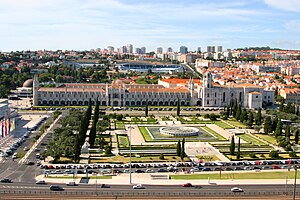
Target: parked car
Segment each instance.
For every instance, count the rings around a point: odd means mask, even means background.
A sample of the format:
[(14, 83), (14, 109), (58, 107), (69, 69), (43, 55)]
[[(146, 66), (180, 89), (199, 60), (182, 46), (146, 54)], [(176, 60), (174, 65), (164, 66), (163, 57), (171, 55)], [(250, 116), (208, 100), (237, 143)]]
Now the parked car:
[(133, 188), (134, 189), (145, 189), (145, 187), (141, 184), (136, 184), (138, 185), (134, 185)]
[(233, 187), (232, 189), (231, 187), (231, 192), (243, 192), (243, 189), (242, 189), (238, 187)]
[(156, 172), (152, 169), (146, 169), (146, 173), (153, 173)]

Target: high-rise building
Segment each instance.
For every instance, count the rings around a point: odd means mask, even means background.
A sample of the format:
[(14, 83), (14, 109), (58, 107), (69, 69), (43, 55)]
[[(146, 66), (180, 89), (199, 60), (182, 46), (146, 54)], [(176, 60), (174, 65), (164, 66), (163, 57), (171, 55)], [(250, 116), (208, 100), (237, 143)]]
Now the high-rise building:
[(189, 49), (185, 46), (181, 46), (180, 49), (180, 53), (183, 54), (187, 54), (188, 50)]
[(214, 53), (216, 52), (215, 47), (216, 46), (212, 46), (211, 48), (213, 54)]
[(127, 47), (126, 46), (122, 46), (122, 52), (120, 53), (128, 53)]
[(141, 47), (141, 54), (146, 54), (146, 47)]
[(207, 52), (210, 53), (212, 52), (212, 46), (207, 46)]
[(126, 45), (127, 49), (127, 53), (133, 53), (133, 45), (132, 44), (128, 44)]
[(109, 53), (113, 53), (114, 51), (114, 47), (112, 46), (107, 46), (107, 49)]
[(173, 52), (173, 49), (170, 47), (167, 48), (167, 53), (169, 53)]
[(198, 47), (197, 49), (197, 53), (201, 53), (201, 47)]
[(142, 52), (141, 48), (135, 48), (135, 53), (138, 54), (142, 54)]
[(215, 50), (215, 46), (207, 46), (207, 52), (210, 53), (215, 53), (216, 51)]
[(157, 53), (158, 54), (162, 54), (163, 52), (163, 48), (162, 47), (158, 47), (157, 50), (156, 54)]
[(217, 52), (222, 52), (222, 46), (218, 46), (217, 48)]

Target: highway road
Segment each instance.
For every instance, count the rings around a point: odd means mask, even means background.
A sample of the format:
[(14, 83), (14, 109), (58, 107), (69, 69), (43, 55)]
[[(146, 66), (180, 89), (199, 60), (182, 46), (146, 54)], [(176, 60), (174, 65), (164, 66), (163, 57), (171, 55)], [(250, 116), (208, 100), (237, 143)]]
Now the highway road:
[[(242, 188), (245, 191), (242, 193), (234, 193), (229, 190), (237, 185), (206, 185), (200, 186), (200, 185), (188, 188), (184, 187), (180, 185), (144, 185), (146, 189), (132, 189), (132, 185), (110, 185), (110, 188), (101, 188), (101, 184), (97, 185), (88, 185), (83, 184), (76, 186), (70, 186), (62, 185), (65, 190), (57, 192), (52, 192), (48, 189), (50, 184), (42, 185), (37, 185), (33, 183), (21, 183), (18, 182), (14, 183), (0, 183), (0, 193), (5, 193), (3, 192), (14, 194), (14, 193), (37, 194), (37, 195), (44, 194), (74, 195), (81, 196), (83, 195), (88, 196), (96, 195), (96, 191), (99, 196), (159, 196), (219, 196), (232, 196), (234, 195), (249, 196), (284, 195), (286, 192), (291, 195), (293, 192), (293, 185), (239, 185), (238, 187)], [(300, 189), (298, 186), (297, 191), (297, 195), (300, 195)]]

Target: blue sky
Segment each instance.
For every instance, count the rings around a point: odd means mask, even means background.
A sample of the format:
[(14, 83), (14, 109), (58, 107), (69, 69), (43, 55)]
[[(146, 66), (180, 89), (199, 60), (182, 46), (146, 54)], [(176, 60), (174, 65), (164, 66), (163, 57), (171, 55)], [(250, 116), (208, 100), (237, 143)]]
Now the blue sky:
[(198, 46), (205, 50), (207, 45), (221, 45), (225, 48), (234, 48), (250, 46), (268, 46), (286, 49), (300, 49), (300, 0), (294, 0), (179, 0), (46, 0), (0, 0), (0, 51), (49, 49), (53, 50), (62, 49), (87, 50), (94, 48), (103, 48), (111, 45), (116, 48), (131, 43), (135, 47), (146, 46), (147, 51), (155, 49), (160, 46), (164, 48), (171, 47), (176, 51), (183, 45), (194, 51)]

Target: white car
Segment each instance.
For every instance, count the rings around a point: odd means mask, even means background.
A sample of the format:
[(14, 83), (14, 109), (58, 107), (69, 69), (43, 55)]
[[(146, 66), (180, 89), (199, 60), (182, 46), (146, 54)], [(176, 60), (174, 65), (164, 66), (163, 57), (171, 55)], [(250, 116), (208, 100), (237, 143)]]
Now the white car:
[(38, 184), (45, 184), (47, 183), (43, 180), (39, 180), (35, 183)]
[(153, 173), (156, 172), (152, 169), (146, 169), (146, 173)]
[(76, 186), (78, 185), (74, 182), (69, 182), (65, 184), (68, 186)]
[(144, 189), (145, 187), (141, 184), (136, 184), (138, 185), (134, 185), (133, 188), (134, 189)]
[(232, 189), (231, 187), (231, 192), (243, 192), (243, 189), (242, 189), (238, 187), (233, 187)]

